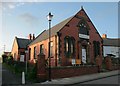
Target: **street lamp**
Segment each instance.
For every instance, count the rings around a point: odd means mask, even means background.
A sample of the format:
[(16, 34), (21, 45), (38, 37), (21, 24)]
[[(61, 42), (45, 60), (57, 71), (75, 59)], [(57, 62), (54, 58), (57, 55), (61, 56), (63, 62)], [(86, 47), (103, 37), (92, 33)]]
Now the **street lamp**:
[(47, 80), (51, 81), (51, 63), (50, 50), (51, 38), (50, 40), (51, 36), (51, 21), (53, 16), (50, 11), (49, 14), (48, 13), (47, 18), (49, 22), (49, 48), (48, 52), (49, 64), (49, 79)]
[(26, 69), (25, 67), (26, 71), (26, 75), (27, 73), (27, 65), (28, 57), (27, 53), (28, 55), (28, 50), (25, 50), (26, 58)]

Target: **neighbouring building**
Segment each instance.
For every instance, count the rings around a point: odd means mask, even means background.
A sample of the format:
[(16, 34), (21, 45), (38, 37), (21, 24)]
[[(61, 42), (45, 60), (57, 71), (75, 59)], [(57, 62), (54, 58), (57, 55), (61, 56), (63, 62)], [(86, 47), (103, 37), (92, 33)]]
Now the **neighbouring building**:
[(41, 53), (45, 54), (45, 58), (47, 61), (48, 57), (48, 44), (51, 44), (50, 45), (50, 50), (51, 62), (51, 66), (68, 66), (74, 64), (94, 64), (95, 62), (95, 58), (99, 55), (102, 60), (103, 42), (102, 38), (94, 25), (83, 8), (81, 8), (81, 10), (71, 17), (66, 19), (58, 24), (54, 26), (50, 29), (51, 31), (51, 42), (49, 43), (49, 30), (46, 30), (44, 31), (36, 37), (34, 41), (31, 42), (28, 46), (29, 56), (29, 60), (35, 62), (37, 59), (37, 55), (39, 55)]
[(102, 35), (103, 41), (103, 47), (104, 53), (104, 57), (107, 56), (111, 56), (115, 58), (119, 58), (120, 54), (120, 45), (119, 41), (120, 43), (120, 38), (107, 38), (107, 35), (105, 34)]
[(4, 52), (4, 55), (9, 56), (11, 53), (12, 52)]
[(35, 39), (34, 33), (33, 36), (30, 34), (29, 33), (28, 39), (23, 38), (19, 38), (15, 37), (13, 44), (11, 53), (13, 57), (14, 60), (24, 62), (25, 61), (26, 53), (28, 45), (29, 44)]

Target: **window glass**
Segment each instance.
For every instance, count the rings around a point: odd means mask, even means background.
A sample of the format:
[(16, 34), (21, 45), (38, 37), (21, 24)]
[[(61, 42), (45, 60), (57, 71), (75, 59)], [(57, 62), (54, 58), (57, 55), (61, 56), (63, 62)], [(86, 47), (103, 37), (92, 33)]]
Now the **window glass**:
[(50, 42), (50, 55), (52, 58), (53, 54), (53, 42)]
[(68, 52), (68, 46), (69, 48), (68, 44), (68, 40), (66, 40), (66, 52)]
[(31, 56), (31, 48), (29, 48), (29, 55), (28, 59), (30, 60)]
[(38, 58), (36, 56), (36, 45), (34, 48), (34, 59)]
[(82, 34), (89, 35), (89, 32), (85, 22), (81, 22), (79, 25), (79, 33)]
[(40, 55), (41, 53), (44, 54), (44, 45), (42, 43), (40, 46)]
[(95, 57), (99, 55), (100, 55), (100, 42), (99, 41), (95, 41), (93, 42), (94, 46), (94, 55)]
[(75, 51), (74, 47), (75, 47), (74, 43), (75, 41), (73, 37), (66, 37), (64, 38), (65, 46), (65, 55), (68, 57), (72, 55), (74, 55), (74, 51)]

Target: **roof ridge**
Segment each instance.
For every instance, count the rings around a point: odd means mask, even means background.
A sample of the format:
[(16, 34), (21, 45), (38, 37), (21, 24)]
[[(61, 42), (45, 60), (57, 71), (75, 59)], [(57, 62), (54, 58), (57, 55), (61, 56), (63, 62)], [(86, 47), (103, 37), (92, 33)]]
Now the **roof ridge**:
[(25, 38), (18, 38), (17, 36), (17, 39), (29, 40), (31, 39)]
[[(72, 17), (69, 17), (65, 19), (59, 23), (50, 28), (52, 33), (52, 31), (53, 31), (58, 29), (59, 32), (59, 29), (58, 28), (56, 29), (56, 27), (60, 25), (62, 27), (59, 27), (60, 29), (63, 28), (64, 25), (61, 24), (64, 24), (65, 21), (65, 24), (69, 22), (74, 16), (70, 16)], [(28, 46), (33, 44), (36, 40), (37, 39), (42, 35), (45, 33), (48, 33), (46, 32), (50, 29), (46, 29), (48, 30), (45, 30), (37, 36), (35, 40), (31, 42)], [(67, 22), (67, 20), (68, 20), (68, 21)], [(52, 37), (52, 34), (51, 35)], [(36, 43), (37, 43), (37, 42), (36, 41)]]

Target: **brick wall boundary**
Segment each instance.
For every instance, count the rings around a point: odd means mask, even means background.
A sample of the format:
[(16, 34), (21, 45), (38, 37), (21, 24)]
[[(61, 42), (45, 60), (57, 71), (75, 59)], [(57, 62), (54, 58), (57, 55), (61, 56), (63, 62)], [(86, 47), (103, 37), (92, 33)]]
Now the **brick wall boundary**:
[[(53, 67), (51, 69), (51, 77), (52, 79), (63, 78), (71, 77), (83, 75), (88, 74), (98, 73), (98, 66), (94, 65), (82, 65), (80, 66), (67, 66)], [(48, 68), (46, 68), (47, 72), (47, 76), (49, 72), (48, 69)]]

